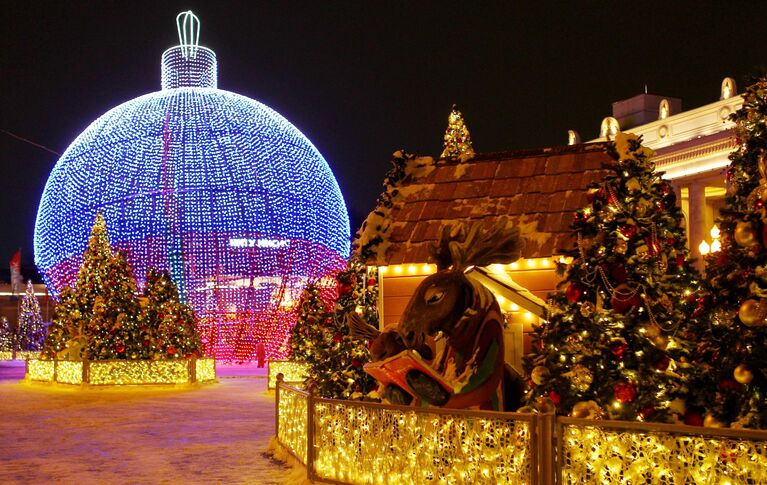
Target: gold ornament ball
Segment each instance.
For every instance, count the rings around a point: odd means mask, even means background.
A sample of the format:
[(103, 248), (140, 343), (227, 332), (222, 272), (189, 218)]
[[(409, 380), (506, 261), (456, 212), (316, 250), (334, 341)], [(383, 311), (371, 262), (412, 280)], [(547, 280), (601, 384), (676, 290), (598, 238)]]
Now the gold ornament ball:
[(761, 326), (765, 324), (765, 319), (764, 314), (761, 309), (761, 305), (759, 301), (752, 299), (748, 299), (743, 302), (740, 307), (738, 312), (738, 316), (742, 323), (747, 326)]
[(757, 236), (750, 222), (742, 221), (737, 223), (734, 233), (734, 238), (737, 244), (742, 247), (750, 247), (757, 243), (758, 243)]
[(583, 419), (599, 419), (602, 415), (602, 411), (599, 406), (595, 401), (591, 400), (592, 401), (580, 401), (574, 405), (570, 414), (572, 418)]
[(654, 346), (660, 350), (666, 350), (666, 349), (668, 345), (668, 339), (663, 335), (659, 335), (651, 339), (654, 345)]
[(628, 180), (627, 180), (625, 185), (627, 190), (632, 193), (638, 191), (641, 187), (640, 183), (637, 178), (632, 178)]
[(723, 427), (723, 423), (716, 419), (713, 415), (709, 414), (707, 414), (704, 418), (704, 419), (703, 423), (704, 427), (709, 427), (718, 428)]
[(740, 364), (733, 370), (733, 375), (736, 381), (742, 384), (747, 385), (751, 383), (754, 377), (753, 372), (744, 364)]
[(540, 385), (544, 383), (548, 378), (550, 374), (549, 369), (544, 366), (536, 366), (531, 372), (531, 379), (536, 385)]

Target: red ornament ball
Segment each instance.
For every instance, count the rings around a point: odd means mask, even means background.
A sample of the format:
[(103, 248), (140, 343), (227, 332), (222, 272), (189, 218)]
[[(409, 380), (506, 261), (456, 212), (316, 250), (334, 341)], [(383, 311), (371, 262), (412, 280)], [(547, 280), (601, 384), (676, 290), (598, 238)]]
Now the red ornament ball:
[(621, 359), (623, 358), (628, 349), (628, 345), (626, 341), (622, 339), (614, 339), (610, 344), (610, 352), (615, 356)]
[(610, 268), (610, 274), (614, 280), (618, 283), (625, 283), (628, 279), (627, 271), (623, 264), (613, 264)]
[(377, 279), (372, 277), (367, 280), (367, 286), (370, 287), (374, 287), (377, 283)]
[(168, 355), (171, 355), (176, 354), (176, 350), (174, 346), (172, 346), (172, 345), (168, 347), (167, 350)]
[(638, 413), (642, 420), (647, 420), (654, 416), (656, 412), (656, 410), (653, 406), (649, 405), (641, 409)]
[(549, 397), (555, 405), (559, 405), (561, 401), (561, 397), (560, 394), (553, 390), (549, 392)]
[(115, 345), (115, 349), (118, 353), (122, 353), (125, 351), (125, 347), (124, 343), (120, 342)]
[(343, 335), (340, 333), (335, 333), (333, 336), (333, 341), (334, 343), (338, 343), (342, 342), (343, 339)]
[(354, 358), (351, 363), (352, 367), (357, 368), (361, 367), (362, 366), (362, 362), (358, 359)]
[(684, 424), (691, 426), (703, 426), (703, 417), (701, 413), (697, 411), (689, 410), (684, 414)]
[(570, 283), (566, 289), (565, 294), (566, 297), (569, 302), (574, 303), (578, 302), (582, 297), (584, 292), (583, 288), (578, 285), (574, 283)]
[(619, 229), (622, 235), (628, 239), (630, 239), (636, 236), (638, 231), (637, 226), (632, 224), (628, 224), (624, 225)]
[(670, 359), (668, 355), (664, 355), (662, 359), (656, 364), (656, 369), (660, 370), (661, 371), (665, 371), (668, 367), (670, 363)]
[(630, 403), (637, 397), (638, 393), (634, 385), (628, 382), (620, 382), (614, 386), (614, 394), (617, 401), (621, 403)]
[(676, 266), (681, 269), (682, 268), (683, 268), (685, 261), (685, 256), (682, 254), (677, 254), (676, 259)]

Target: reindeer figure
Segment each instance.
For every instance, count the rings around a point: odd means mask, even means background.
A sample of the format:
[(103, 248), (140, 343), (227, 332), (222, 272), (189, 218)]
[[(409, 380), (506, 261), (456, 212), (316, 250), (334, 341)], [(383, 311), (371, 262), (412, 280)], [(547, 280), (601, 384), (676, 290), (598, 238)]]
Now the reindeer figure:
[[(444, 347), (431, 364), (436, 373), (452, 384), (453, 392), (449, 393), (433, 379), (422, 372), (412, 371), (407, 375), (408, 385), (418, 398), (432, 405), (456, 408), (504, 409), (502, 384), (505, 371), (503, 333), (503, 317), (494, 295), (483, 285), (467, 277), (464, 272), (474, 266), (513, 262), (520, 257), (523, 242), (517, 228), (511, 228), (506, 220), (493, 229), (484, 232), (477, 223), (467, 231), (464, 225), (443, 227), (439, 244), (432, 252), (439, 271), (423, 280), (408, 303), (396, 332), (382, 332), (371, 345), (371, 349), (382, 349), (374, 356), (384, 358), (401, 349), (399, 343), (407, 349), (423, 349), (428, 336), (444, 339)], [(387, 389), (384, 394), (393, 401), (401, 401), (391, 389)]]

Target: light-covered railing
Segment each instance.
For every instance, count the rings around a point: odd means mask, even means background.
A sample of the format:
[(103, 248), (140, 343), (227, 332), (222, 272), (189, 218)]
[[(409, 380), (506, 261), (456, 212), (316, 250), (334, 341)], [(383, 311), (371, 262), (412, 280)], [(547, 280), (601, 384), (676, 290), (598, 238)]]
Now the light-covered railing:
[(13, 351), (0, 351), (0, 361), (17, 360), (23, 360), (35, 358), (39, 357), (40, 351), (20, 351), (16, 350), (15, 355)]
[(475, 483), (554, 484), (767, 484), (767, 431), (698, 427), (652, 423), (556, 418), (550, 414), (542, 415), (404, 407), (365, 402), (322, 399), (309, 392), (290, 387), (278, 379), (276, 397), (277, 443), (305, 466), (308, 479), (329, 483), (350, 484), (450, 483), (463, 484)]
[(283, 375), (283, 380), (286, 384), (301, 387), (307, 376), (309, 367), (307, 363), (285, 360), (270, 360), (268, 363), (268, 378), (267, 385), (268, 390), (276, 389), (277, 377), (278, 373)]
[(212, 381), (216, 379), (215, 359), (145, 360), (70, 361), (29, 359), (26, 364), (26, 379), (30, 381), (52, 382), (64, 384), (114, 385), (161, 384), (176, 384)]
[(278, 377), (277, 394), (277, 437), (280, 444), (306, 466), (309, 479), (332, 483), (365, 484), (437, 483), (494, 484), (498, 483), (531, 484), (538, 483), (536, 454), (540, 453), (533, 438), (539, 416), (528, 414), (418, 408), (361, 402), (324, 399), (286, 385)]
[(559, 418), (557, 422), (560, 477), (562, 484), (646, 483), (691, 484), (767, 484), (767, 431), (708, 428), (652, 423), (641, 423), (614, 421), (598, 421), (568, 418)]

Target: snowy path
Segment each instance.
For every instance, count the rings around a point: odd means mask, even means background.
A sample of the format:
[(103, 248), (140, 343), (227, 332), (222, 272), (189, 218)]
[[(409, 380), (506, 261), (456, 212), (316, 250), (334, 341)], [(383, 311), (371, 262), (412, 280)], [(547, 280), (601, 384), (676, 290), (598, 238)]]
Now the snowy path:
[(95, 484), (214, 483), (281, 484), (287, 469), (263, 455), (274, 429), (274, 397), (265, 391), (265, 377), (219, 377), (219, 383), (192, 388), (132, 389), (76, 389), (18, 383), (24, 372), (23, 366), (12, 368), (7, 363), (0, 363), (0, 483), (48, 483)]

